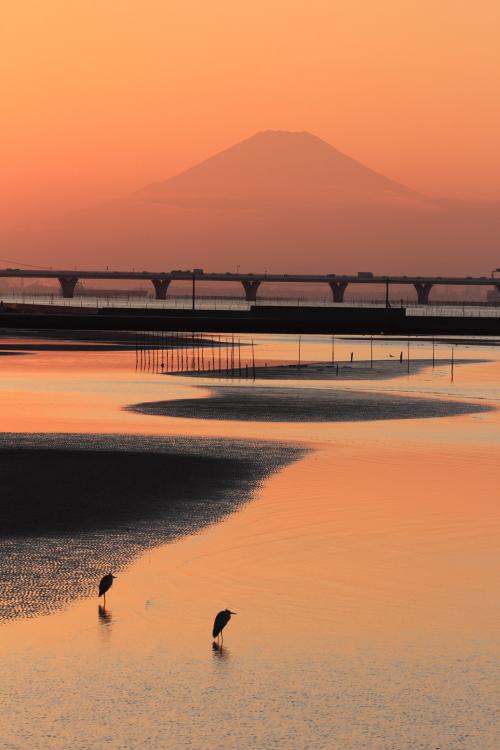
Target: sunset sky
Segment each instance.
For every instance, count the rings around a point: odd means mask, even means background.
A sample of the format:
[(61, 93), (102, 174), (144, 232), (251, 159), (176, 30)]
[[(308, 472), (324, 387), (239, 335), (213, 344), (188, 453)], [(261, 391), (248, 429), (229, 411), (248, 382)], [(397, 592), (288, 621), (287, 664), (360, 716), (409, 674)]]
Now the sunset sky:
[(497, 93), (500, 75), (500, 6), (497, 0), (457, 1), (345, 0), (271, 0), (251, 2), (229, 0), (125, 0), (104, 3), (100, 0), (5, 0), (0, 11), (2, 214), (4, 220), (37, 210), (68, 208), (134, 190), (149, 182), (163, 179), (264, 128), (310, 131), (369, 166), (430, 196), (500, 200), (500, 99)]

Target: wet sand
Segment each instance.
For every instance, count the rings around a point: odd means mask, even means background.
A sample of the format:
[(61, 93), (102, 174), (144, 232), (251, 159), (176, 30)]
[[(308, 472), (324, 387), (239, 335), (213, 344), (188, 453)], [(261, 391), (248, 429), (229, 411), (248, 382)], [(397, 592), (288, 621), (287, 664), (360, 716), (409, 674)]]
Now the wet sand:
[[(326, 362), (307, 362), (300, 365), (296, 363), (286, 364), (256, 365), (254, 369), (251, 363), (246, 362), (241, 368), (236, 364), (225, 369), (207, 369), (201, 371), (189, 370), (183, 372), (165, 373), (184, 376), (236, 380), (274, 380), (283, 381), (290, 380), (307, 381), (311, 380), (324, 381), (354, 380), (381, 381), (399, 378), (408, 374), (408, 364), (406, 358), (400, 363), (398, 358), (393, 358), (386, 360), (374, 360), (373, 364), (369, 361), (348, 362), (344, 361), (333, 364)], [(410, 360), (410, 373), (418, 374), (432, 367), (451, 368), (451, 359), (443, 358), (436, 359), (434, 365), (432, 359), (420, 359)], [(454, 366), (484, 363), (488, 360), (474, 359), (454, 359)]]
[[(170, 332), (151, 331), (139, 332), (134, 331), (74, 330), (35, 330), (31, 329), (16, 331), (14, 335), (11, 329), (0, 328), (0, 353), (11, 351), (72, 351), (76, 352), (109, 351), (135, 351), (139, 349), (159, 349), (161, 344), (164, 348), (173, 349), (190, 346), (194, 343), (198, 347), (201, 343), (208, 348), (216, 345), (215, 341), (204, 337), (202, 341), (196, 333), (195, 337), (186, 334), (178, 336)], [(15, 342), (10, 341), (15, 338)]]
[[(192, 452), (215, 439), (219, 446), (266, 441), (265, 451), (292, 441), (307, 451), (300, 460), (287, 460), (251, 488), (251, 502), (241, 503), (215, 523), (144, 552), (120, 570), (104, 611), (94, 593), (99, 565), (88, 595), (49, 615), (11, 620), (0, 627), (2, 743), (9, 750), (85, 750), (104, 747), (110, 750), (211, 750), (215, 748), (313, 750), (499, 750), (498, 694), (500, 601), (498, 597), (500, 518), (498, 499), (498, 446), (500, 442), (500, 365), (497, 352), (489, 352), (490, 363), (458, 368), (454, 383), (442, 366), (386, 381), (341, 384), (346, 396), (361, 389), (370, 395), (483, 404), (492, 410), (423, 419), (361, 420), (349, 422), (271, 422), (173, 417), (162, 419), (125, 409), (126, 405), (183, 399), (204, 401), (201, 381), (136, 371), (131, 353), (43, 352), (28, 358), (4, 358), (0, 388), (3, 430), (38, 432), (99, 433), (155, 434), (160, 442), (181, 438)], [(268, 338), (256, 341), (263, 361), (290, 361), (297, 344)], [(224, 649), (214, 651), (210, 632), (215, 613), (226, 606), (238, 612), (226, 629)], [(29, 585), (49, 597), (58, 577), (44, 573), (45, 558), (40, 556)], [(47, 556), (71, 554), (79, 535), (69, 531)], [(103, 556), (121, 544), (118, 533), (106, 551), (107, 530), (91, 529)], [(327, 343), (305, 342), (315, 362), (326, 356)], [(366, 342), (348, 343), (358, 360), (366, 360)], [(12, 593), (13, 603), (34, 596), (24, 584)], [(127, 523), (122, 532), (130, 546), (137, 523)], [(297, 380), (286, 385), (301, 391), (309, 385)], [(327, 378), (323, 389), (334, 390)]]
[(279, 388), (251, 386), (244, 387), (232, 386), (212, 388), (208, 397), (200, 398), (189, 398), (131, 405), (128, 409), (145, 415), (197, 419), (257, 421), (262, 422), (342, 422), (426, 418), (442, 417), (491, 411), (492, 407), (486, 404), (435, 398), (427, 398), (347, 390), (300, 388)]
[(174, 439), (104, 435), (12, 435), (0, 434), (0, 474), (2, 478), (2, 492), (0, 496), (0, 520), (2, 531), (0, 542), (0, 619), (33, 616), (55, 610), (72, 600), (92, 593), (103, 570), (119, 570), (145, 549), (177, 539), (218, 521), (247, 501), (264, 478), (304, 454), (299, 448), (254, 442)]

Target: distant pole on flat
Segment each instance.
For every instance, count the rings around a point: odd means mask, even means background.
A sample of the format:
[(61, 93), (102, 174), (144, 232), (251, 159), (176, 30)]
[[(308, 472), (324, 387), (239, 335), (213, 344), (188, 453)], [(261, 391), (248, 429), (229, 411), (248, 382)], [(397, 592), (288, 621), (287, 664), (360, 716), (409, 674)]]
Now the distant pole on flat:
[(373, 368), (373, 336), (370, 336), (370, 367)]
[(451, 350), (451, 382), (455, 381), (454, 380), (454, 345), (452, 345)]
[(254, 381), (255, 379), (255, 356), (254, 345), (254, 341), (252, 338), (252, 358), (253, 376)]
[(195, 309), (195, 305), (196, 297), (195, 288), (196, 280), (195, 282), (196, 276), (195, 272), (193, 269), (192, 276), (192, 308), (193, 312)]
[(331, 360), (332, 364), (335, 364), (335, 336), (333, 333), (332, 338), (332, 355)]
[(242, 340), (238, 339), (238, 363), (239, 375), (240, 379), (242, 375), (241, 358), (241, 341)]
[(389, 307), (389, 279), (386, 279), (386, 297), (385, 304), (387, 310)]
[(435, 340), (433, 336), (432, 341), (432, 366), (434, 369), (435, 363)]
[(407, 345), (407, 371), (409, 374), (410, 370), (410, 341), (408, 338)]

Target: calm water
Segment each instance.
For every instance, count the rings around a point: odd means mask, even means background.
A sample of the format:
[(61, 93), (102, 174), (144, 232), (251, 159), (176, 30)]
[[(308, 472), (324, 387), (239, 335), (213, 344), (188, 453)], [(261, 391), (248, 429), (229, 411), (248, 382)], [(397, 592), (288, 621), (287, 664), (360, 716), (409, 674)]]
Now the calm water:
[[(311, 387), (354, 401), (360, 392), (399, 404), (407, 397), (435, 402), (439, 415), (345, 421), (277, 421), (213, 418), (146, 414), (124, 408), (134, 404), (209, 397), (211, 388), (277, 389), (276, 381), (213, 381), (136, 370), (134, 352), (45, 352), (0, 357), (0, 404), (3, 433), (46, 433), (115, 436), (124, 439), (185, 440), (198, 451), (203, 440), (232, 441), (248, 445), (258, 461), (266, 449), (255, 444), (295, 445), (305, 450), (263, 479), (238, 506), (198, 531), (141, 551), (119, 571), (104, 613), (96, 597), (84, 596), (52, 614), (6, 621), (0, 627), (2, 748), (151, 748), (304, 748), (350, 750), (498, 750), (500, 743), (498, 672), (500, 651), (499, 542), (500, 348), (460, 345), (454, 357), (477, 362), (457, 365), (451, 381), (450, 344), (436, 345), (436, 366), (407, 370), (396, 361), (406, 343), (375, 341), (374, 360), (394, 360), (394, 371), (374, 380), (358, 377), (309, 381), (294, 371), (279, 386), (307, 404)], [(255, 338), (259, 364), (296, 361), (298, 341), (276, 336)], [(338, 339), (334, 356), (343, 363), (369, 359), (370, 341)], [(227, 606), (238, 613), (227, 627), (223, 651), (213, 651), (210, 631), (215, 613)], [(301, 339), (302, 361), (331, 360), (331, 340), (318, 337)], [(411, 342), (411, 360), (430, 360), (430, 342)], [(30, 550), (40, 587), (51, 587), (44, 569)], [(468, 405), (465, 413), (448, 414), (442, 401)], [(20, 585), (12, 606), (25, 595)], [(245, 392), (236, 394), (245, 412)]]

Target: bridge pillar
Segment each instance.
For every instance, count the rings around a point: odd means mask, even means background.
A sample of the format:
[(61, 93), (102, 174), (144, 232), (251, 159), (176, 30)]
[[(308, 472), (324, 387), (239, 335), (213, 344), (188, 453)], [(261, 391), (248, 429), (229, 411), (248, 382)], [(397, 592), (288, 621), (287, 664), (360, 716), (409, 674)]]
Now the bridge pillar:
[(60, 284), (63, 298), (74, 298), (74, 291), (79, 279), (75, 276), (70, 277), (59, 277), (58, 280)]
[(257, 280), (255, 281), (250, 281), (246, 280), (241, 282), (243, 286), (245, 293), (245, 297), (247, 301), (255, 302), (257, 298), (257, 292), (261, 282)]
[(328, 282), (331, 289), (334, 302), (344, 302), (344, 293), (349, 283), (345, 281), (331, 281)]
[(418, 303), (420, 304), (427, 305), (429, 301), (429, 294), (434, 285), (430, 282), (418, 282), (414, 284), (417, 294)]
[(155, 296), (157, 300), (165, 300), (167, 296), (167, 291), (170, 284), (171, 279), (155, 278), (151, 279), (155, 292)]

